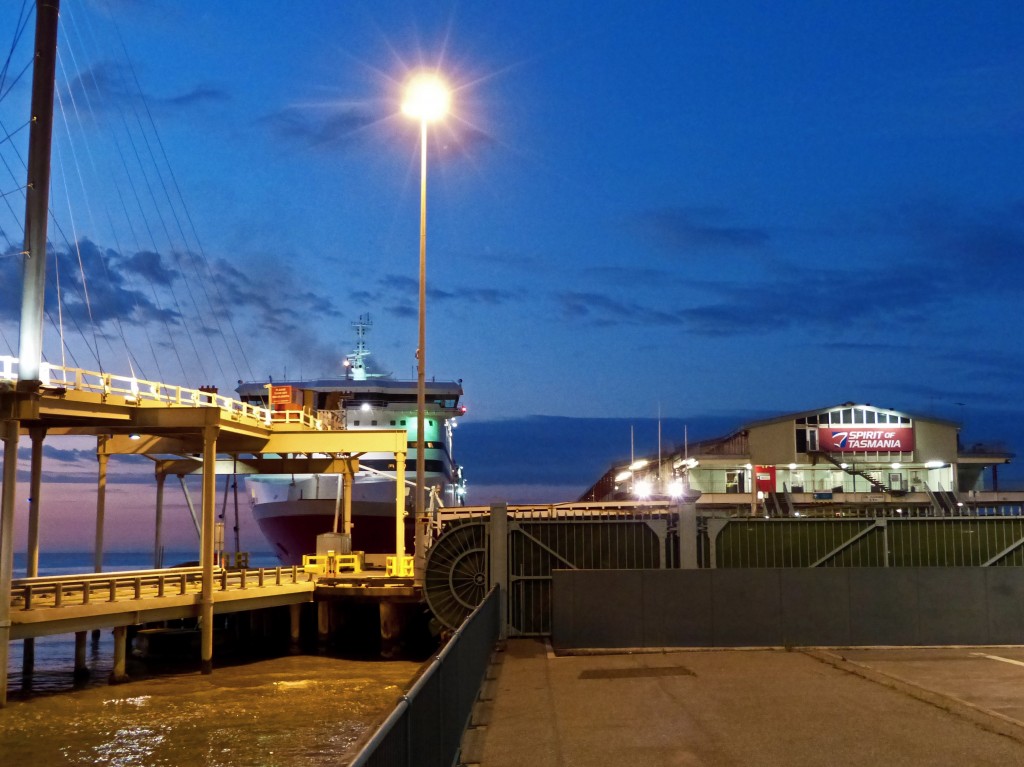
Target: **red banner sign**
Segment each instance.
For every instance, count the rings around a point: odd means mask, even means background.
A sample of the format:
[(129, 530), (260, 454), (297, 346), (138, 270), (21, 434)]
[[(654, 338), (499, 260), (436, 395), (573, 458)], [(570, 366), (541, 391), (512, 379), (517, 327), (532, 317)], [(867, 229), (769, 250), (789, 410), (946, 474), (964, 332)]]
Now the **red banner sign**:
[(292, 387), (287, 385), (283, 386), (271, 386), (270, 401), (271, 405), (288, 404), (292, 402)]
[(818, 441), (819, 449), (828, 452), (889, 452), (908, 452), (914, 450), (914, 435), (912, 427), (843, 425), (843, 426), (818, 427)]

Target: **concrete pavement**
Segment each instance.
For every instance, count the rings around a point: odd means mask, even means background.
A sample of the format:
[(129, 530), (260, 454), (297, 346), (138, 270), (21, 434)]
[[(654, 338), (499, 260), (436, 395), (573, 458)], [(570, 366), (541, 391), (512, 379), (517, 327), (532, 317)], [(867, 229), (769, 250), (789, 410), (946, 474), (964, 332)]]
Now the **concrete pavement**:
[(1005, 648), (793, 651), (775, 650), (690, 650), (555, 657), (541, 640), (511, 639), (499, 653), (464, 743), (462, 763), (494, 767), (579, 767), (611, 765), (618, 767), (678, 767), (682, 765), (1024, 765), (1024, 650)]

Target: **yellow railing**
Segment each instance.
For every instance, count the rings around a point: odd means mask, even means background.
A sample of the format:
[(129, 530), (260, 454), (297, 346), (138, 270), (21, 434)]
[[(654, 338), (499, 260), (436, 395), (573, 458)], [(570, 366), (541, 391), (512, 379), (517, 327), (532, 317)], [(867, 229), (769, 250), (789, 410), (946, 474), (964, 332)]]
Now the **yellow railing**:
[[(196, 567), (155, 570), (41, 577), (14, 579), (11, 590), (12, 608), (19, 610), (56, 608), (100, 602), (115, 602), (184, 595), (202, 590), (202, 570)], [(293, 566), (247, 570), (230, 570), (216, 568), (213, 574), (216, 589), (222, 591), (285, 585), (301, 583), (299, 567)]]
[[(123, 398), (127, 404), (140, 404), (144, 402), (155, 402), (174, 407), (218, 407), (233, 420), (256, 422), (267, 426), (278, 425), (298, 425), (321, 431), (326, 428), (321, 420), (303, 411), (273, 411), (261, 406), (248, 404), (216, 393), (107, 373), (52, 365), (41, 363), (40, 377), (44, 387), (99, 393), (104, 397), (117, 396)], [(0, 356), (0, 381), (17, 382), (18, 357)]]
[(337, 554), (331, 550), (325, 555), (303, 555), (302, 572), (312, 576), (334, 576), (344, 570), (356, 573), (362, 573), (364, 569), (364, 552), (358, 551), (347, 554)]

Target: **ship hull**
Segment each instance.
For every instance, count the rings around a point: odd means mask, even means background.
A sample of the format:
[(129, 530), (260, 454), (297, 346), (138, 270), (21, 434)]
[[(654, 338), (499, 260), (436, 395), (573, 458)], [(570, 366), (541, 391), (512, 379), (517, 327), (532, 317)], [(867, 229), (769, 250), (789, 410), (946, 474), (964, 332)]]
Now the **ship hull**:
[[(273, 548), (274, 553), (284, 565), (301, 564), (303, 554), (315, 554), (317, 535), (334, 531), (335, 503), (334, 499), (302, 499), (255, 504), (253, 508), (253, 515), (261, 532)], [(390, 504), (369, 502), (353, 503), (352, 526), (352, 550), (373, 554), (394, 554), (396, 546), (395, 506), (393, 500)], [(403, 524), (405, 531), (405, 548), (407, 555), (413, 552), (414, 536), (411, 515), (406, 515)], [(338, 531), (341, 532), (343, 523), (339, 516)]]

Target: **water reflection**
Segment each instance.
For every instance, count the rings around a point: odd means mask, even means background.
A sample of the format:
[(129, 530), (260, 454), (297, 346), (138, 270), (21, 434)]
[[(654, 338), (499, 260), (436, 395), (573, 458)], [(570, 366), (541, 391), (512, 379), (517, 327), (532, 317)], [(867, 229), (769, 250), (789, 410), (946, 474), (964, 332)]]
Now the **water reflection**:
[(289, 656), (241, 666), (217, 668), (211, 676), (193, 673), (159, 677), (114, 687), (96, 686), (62, 694), (11, 701), (0, 717), (0, 764), (105, 765), (132, 767), (139, 765), (176, 765), (316, 767), (335, 764), (372, 723), (389, 711), (420, 665), (405, 661), (356, 661), (314, 656)]

